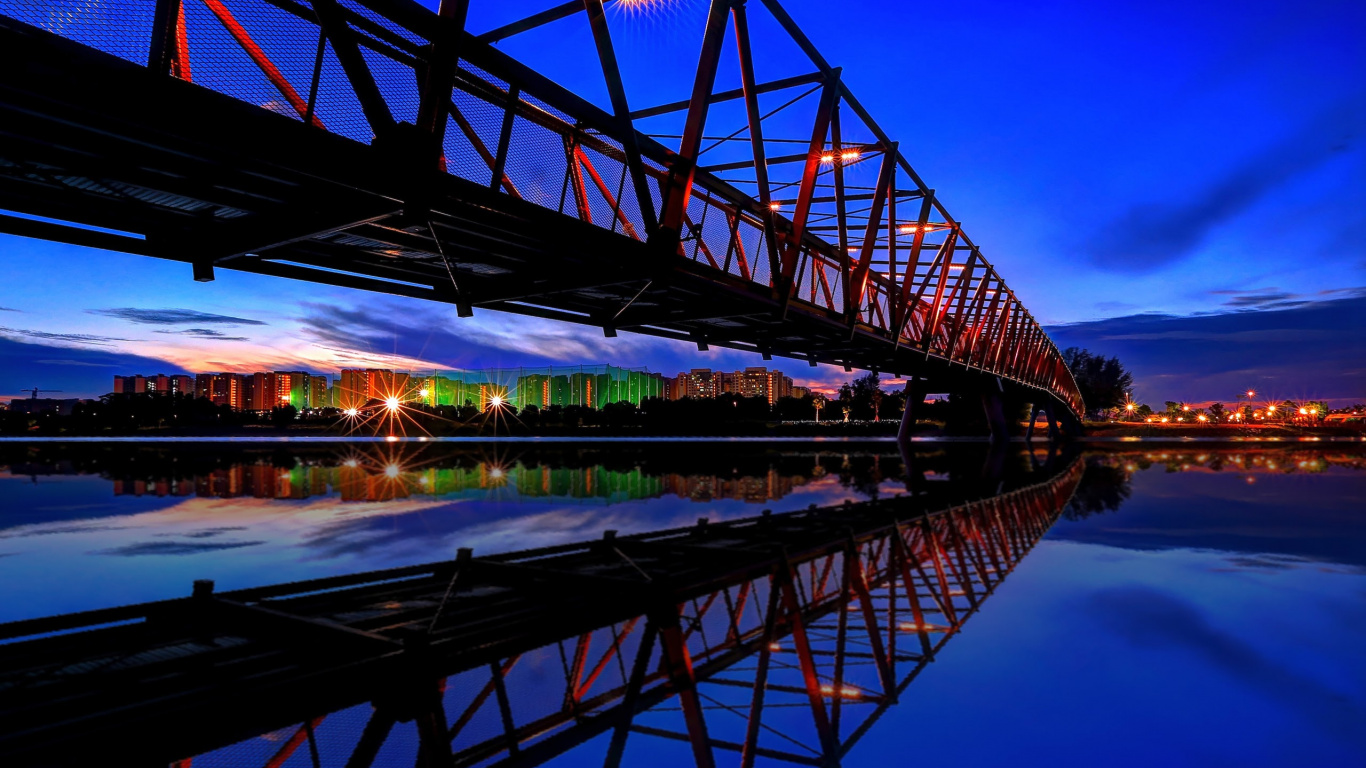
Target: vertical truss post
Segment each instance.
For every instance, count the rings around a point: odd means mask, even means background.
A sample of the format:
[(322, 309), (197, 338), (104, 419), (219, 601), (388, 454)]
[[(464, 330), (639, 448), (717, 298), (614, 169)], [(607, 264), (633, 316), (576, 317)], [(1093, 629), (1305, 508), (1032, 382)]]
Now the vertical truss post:
[(463, 32), (468, 10), (469, 0), (441, 0), (438, 12), (438, 32), (429, 46), (427, 65), (421, 81), (416, 125), (428, 145), (423, 162), (424, 167), (434, 166), (441, 160), (452, 88), (459, 59), (457, 45)]
[(850, 259), (844, 175), (843, 147), (840, 114), (840, 103), (837, 99), (833, 106), (831, 116), (830, 134), (832, 155), (832, 175), (836, 212), (836, 226), (839, 274), (841, 278), (845, 316), (857, 320), (857, 308), (853, 306), (850, 281)]
[(796, 584), (791, 561), (784, 555), (774, 587), (781, 590), (785, 621), (790, 629), (814, 722), (824, 755), (828, 759), (837, 758), (839, 751), (838, 741), (833, 732), (820, 686), (819, 678), (802, 614), (802, 607), (797, 594)]
[(615, 710), (617, 720), (604, 762), (604, 768), (619, 768), (621, 762), (634, 713), (645, 679), (648, 673), (649, 664), (659, 632), (659, 627), (653, 619), (647, 617), (646, 626), (634, 659), (631, 674), (626, 686), (621, 703)]
[(899, 575), (905, 588), (908, 602), (911, 609), (912, 617), (920, 643), (922, 656), (929, 656), (932, 652), (932, 646), (929, 642), (924, 613), (919, 600), (919, 593), (915, 585), (914, 577), (911, 571), (911, 555), (906, 544), (902, 530), (898, 528), (894, 533), (892, 559), (896, 572), (892, 578)]
[(183, 34), (183, 8), (180, 0), (157, 0), (153, 17), (153, 28), (150, 43), (147, 66), (150, 70), (163, 75), (173, 74), (178, 55), (177, 38)]
[(658, 235), (665, 240), (661, 246), (672, 252), (681, 236), (692, 186), (724, 37), (725, 25), (731, 6), (730, 0), (712, 0), (705, 29), (697, 70), (686, 116), (679, 149), (665, 183)]
[[(858, 319), (858, 308), (862, 307), (865, 299), (871, 262), (881, 224), (882, 209), (889, 199), (890, 189), (895, 170), (895, 160), (898, 146), (894, 143), (891, 147), (886, 148), (860, 249), (858, 261), (850, 279), (852, 299), (854, 303), (854, 311), (850, 314), (851, 324)], [(894, 237), (895, 228), (889, 219), (889, 239)]]
[(792, 227), (787, 236), (781, 256), (782, 279), (775, 282), (779, 291), (780, 315), (784, 317), (791, 298), (792, 288), (807, 221), (811, 207), (818, 175), (821, 155), (824, 149), (833, 111), (840, 91), (839, 79), (840, 71), (834, 68), (829, 74), (824, 84), (814, 123), (799, 189), (798, 198), (792, 219)]
[(779, 610), (779, 590), (777, 579), (770, 579), (770, 585), (763, 634), (758, 654), (756, 675), (746, 728), (746, 734), (741, 753), (741, 768), (753, 768), (756, 756), (755, 752), (760, 731), (769, 669), (773, 645), (777, 636), (776, 629)]
[(500, 129), (498, 144), (496, 148), (495, 161), (491, 171), (490, 189), (498, 190), (504, 177), (514, 120), (521, 93), (516, 86), (509, 86), (507, 104)]
[(490, 662), (489, 667), (492, 675), (500, 716), (505, 738), (505, 745), (509, 755), (515, 756), (519, 751), (519, 746), (516, 734), (516, 728), (511, 709), (510, 701), (505, 683), (504, 672), (504, 667), (495, 662)]
[[(888, 234), (888, 269), (887, 274), (889, 281), (887, 294), (889, 315), (886, 319), (888, 323), (888, 330), (896, 331), (896, 321), (899, 316), (897, 312), (896, 300), (900, 293), (897, 272), (897, 239), (898, 229), (896, 219), (897, 215), (896, 206), (897, 193), (895, 165), (889, 181), (886, 207), (887, 211), (886, 225)], [(898, 152), (892, 151), (892, 159), (894, 163)]]
[(583, 0), (589, 21), (620, 134), (620, 139), (647, 234), (653, 234), (657, 227), (654, 204), (649, 189), (635, 129), (630, 118), (630, 111), (605, 16), (602, 0)]
[(660, 619), (660, 640), (662, 652), (661, 664), (665, 669), (674, 688), (682, 709), (694, 758), (698, 768), (714, 768), (715, 764), (701, 701), (697, 689), (697, 680), (681, 627), (682, 612), (679, 606), (675, 603), (661, 612)]
[[(851, 534), (846, 550), (847, 554), (846, 566), (849, 576), (849, 585), (859, 601), (871, 652), (874, 658), (883, 695), (887, 697), (896, 698), (896, 683), (888, 666), (889, 660), (884, 648), (876, 612), (866, 574), (859, 558), (857, 545)], [(852, 564), (847, 561), (852, 560)]]
[[(771, 193), (762, 128), (762, 118), (759, 106), (745, 0), (735, 0), (732, 4), (733, 27), (736, 39), (748, 128), (756, 175), (756, 183), (764, 226), (764, 240), (768, 256), (770, 281), (775, 282), (781, 268), (780, 264), (775, 224), (776, 213), (772, 209)], [(737, 211), (737, 224), (740, 217)]]
[(831, 689), (830, 720), (833, 737), (838, 742), (841, 731), (842, 708), (844, 684), (844, 672), (847, 650), (849, 597), (852, 591), (853, 562), (857, 559), (857, 547), (844, 549), (840, 581), (840, 594), (835, 603), (837, 607), (837, 624), (832, 685)]
[(975, 247), (971, 252), (955, 286), (952, 295), (957, 298), (957, 308), (954, 314), (953, 328), (945, 350), (946, 355), (951, 361), (959, 337), (966, 322), (966, 312), (969, 292), (979, 255)]
[(579, 219), (587, 222), (592, 223), (592, 215), (588, 202), (587, 193), (579, 158), (577, 139), (577, 134), (564, 137), (568, 176), (576, 204)]
[(376, 139), (385, 141), (397, 124), (361, 52), (341, 6), (336, 0), (314, 0), (313, 6), (319, 22), (328, 38), (354, 92)]
[(940, 266), (940, 272), (929, 314), (929, 321), (921, 340), (921, 349), (929, 351), (947, 308), (943, 306), (946, 302), (945, 291), (954, 256), (958, 231), (956, 225), (948, 232), (935, 262)]
[(935, 194), (933, 190), (922, 190), (923, 194), (920, 211), (915, 227), (899, 296), (893, 314), (896, 319), (894, 337), (899, 346), (901, 334), (913, 312), (913, 308), (910, 304), (915, 281), (915, 275), (924, 241), (925, 230), (932, 212)]
[(373, 711), (369, 720), (363, 729), (359, 739), (346, 764), (346, 768), (369, 768), (372, 764), (380, 749), (396, 721), (386, 708), (376, 707)]
[(419, 739), (419, 754), (417, 764), (418, 768), (448, 768), (453, 765), (448, 736), (448, 726), (443, 703), (444, 687), (444, 680), (433, 683), (425, 683), (420, 695), (426, 700), (415, 718)]

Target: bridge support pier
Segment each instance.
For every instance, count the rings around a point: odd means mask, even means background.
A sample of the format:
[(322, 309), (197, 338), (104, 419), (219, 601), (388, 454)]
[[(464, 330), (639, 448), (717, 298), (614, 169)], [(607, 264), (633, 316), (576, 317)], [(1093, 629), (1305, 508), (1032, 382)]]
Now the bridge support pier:
[(1002, 392), (1002, 386), (999, 379), (994, 379), (994, 386), (988, 384), (988, 389), (982, 393), (981, 398), (983, 407), (990, 430), (990, 438), (993, 443), (1002, 442), (1009, 439), (1009, 432), (1005, 414)]
[(1043, 407), (1048, 423), (1048, 437), (1049, 441), (1057, 441), (1062, 437), (1058, 426), (1058, 420), (1055, 407), (1052, 402), (1045, 402)]
[(906, 443), (910, 441), (911, 433), (914, 423), (914, 414), (915, 406), (919, 404), (917, 400), (917, 393), (923, 400), (923, 393), (920, 388), (916, 386), (916, 376), (908, 376), (904, 390), (905, 398), (903, 411), (897, 435), (897, 443)]
[(1032, 441), (1033, 432), (1036, 424), (1038, 415), (1042, 411), (1042, 407), (1037, 404), (1031, 404), (1029, 409), (1030, 415), (1025, 434), (1025, 441), (1028, 442)]

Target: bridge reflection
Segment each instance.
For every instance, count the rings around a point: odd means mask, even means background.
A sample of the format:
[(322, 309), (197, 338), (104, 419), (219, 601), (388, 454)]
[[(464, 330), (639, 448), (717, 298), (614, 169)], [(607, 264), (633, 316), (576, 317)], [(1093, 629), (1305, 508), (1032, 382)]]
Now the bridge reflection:
[(196, 585), (197, 597), (0, 626), (0, 744), (7, 765), (78, 761), (99, 754), (192, 765), (535, 765), (597, 739), (607, 765), (675, 745), (699, 765), (764, 760), (813, 765), (837, 764), (976, 611), (1060, 515), (1081, 478), (1082, 464), (1054, 459), (1008, 481), (1004, 492), (963, 502), (958, 485), (927, 482), (896, 498), (668, 530), (479, 558), (464, 550), (455, 561), (213, 595), (211, 584)]

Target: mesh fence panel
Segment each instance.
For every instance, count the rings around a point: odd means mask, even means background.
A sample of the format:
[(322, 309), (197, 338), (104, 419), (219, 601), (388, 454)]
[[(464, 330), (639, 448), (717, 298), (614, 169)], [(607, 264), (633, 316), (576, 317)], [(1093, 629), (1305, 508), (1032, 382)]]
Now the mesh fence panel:
[(0, 0), (0, 14), (32, 25), (74, 41), (142, 65), (147, 63), (156, 0)]
[[(514, 122), (506, 168), (507, 174), (522, 195), (524, 199), (553, 210), (559, 210), (567, 163), (563, 138), (558, 134), (519, 116)], [(576, 215), (572, 193), (566, 193), (563, 211), (572, 216)]]
[[(217, 5), (217, 11), (199, 0), (185, 0), (182, 4), (188, 43), (190, 76), (194, 83), (297, 120), (303, 119), (298, 107), (306, 105), (316, 58), (317, 26), (268, 4), (237, 2)], [(280, 85), (273, 84), (262, 68), (247, 52), (252, 43), (282, 80)], [(242, 37), (242, 41), (234, 37), (233, 31)]]
[(499, 134), (504, 113), (502, 109), (464, 91), (455, 89), (452, 96), (454, 109), (459, 115), (452, 114), (448, 123), (445, 141), (448, 172), (480, 184), (489, 184), (492, 178), (492, 169), (489, 161), (497, 152)]

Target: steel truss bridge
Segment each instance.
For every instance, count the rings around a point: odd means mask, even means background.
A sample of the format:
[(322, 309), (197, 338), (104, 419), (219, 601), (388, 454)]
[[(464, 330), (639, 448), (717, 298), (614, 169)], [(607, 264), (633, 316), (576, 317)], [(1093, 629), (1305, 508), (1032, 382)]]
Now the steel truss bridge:
[(279, 766), (528, 766), (542, 763), (602, 735), (606, 766), (619, 766), (629, 745), (638, 763), (641, 749), (701, 765), (776, 763), (836, 766), (984, 603), (1056, 520), (1080, 479), (1084, 465), (1055, 455), (1032, 471), (1004, 473), (1002, 494), (962, 502), (962, 484), (908, 481), (908, 496), (652, 532), (485, 557), (464, 550), (452, 561), (215, 594), (211, 582), (198, 582), (189, 598), (0, 625), (0, 755), (6, 765), (72, 765), (118, 758), (120, 764)]
[[(1056, 347), (939, 198), (776, 0), (712, 0), (702, 27), (697, 67), (653, 65), (652, 80), (678, 79), (679, 102), (645, 106), (628, 101), (622, 70), (608, 23), (630, 24), (639, 1), (576, 0), (478, 34), (465, 28), (469, 0), (443, 0), (436, 13), (407, 0), (0, 0), (0, 210), (0, 231), (193, 263), (198, 281), (223, 268), (453, 303), (462, 317), (479, 307), (682, 340), (924, 378), (934, 391), (1009, 389), (1075, 416), (1084, 406)], [(611, 108), (603, 110), (495, 47), (550, 25), (586, 24), (593, 44), (582, 52), (603, 74)], [(759, 80), (755, 72), (785, 68), (794, 74)], [(718, 71), (738, 72), (732, 83), (718, 82)]]

